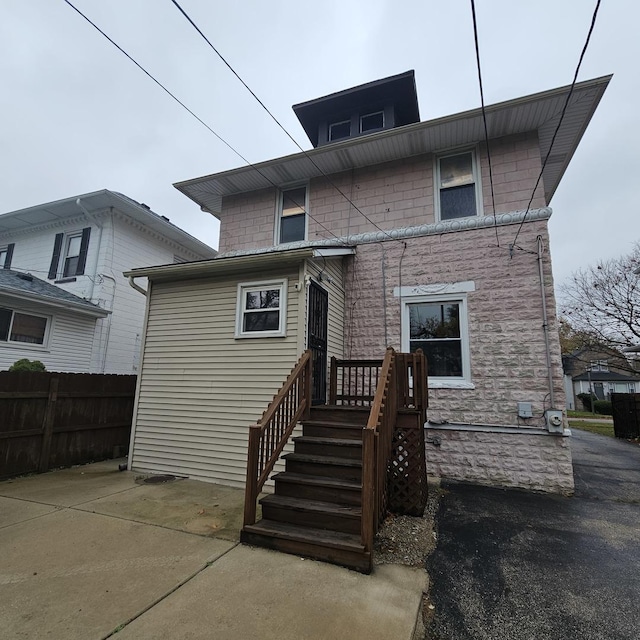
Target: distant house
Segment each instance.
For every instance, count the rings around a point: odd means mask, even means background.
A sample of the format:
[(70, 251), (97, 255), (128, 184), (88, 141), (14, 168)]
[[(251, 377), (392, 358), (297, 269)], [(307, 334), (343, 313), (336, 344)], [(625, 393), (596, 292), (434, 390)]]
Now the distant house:
[(145, 205), (113, 191), (102, 190), (0, 215), (0, 370), (5, 369), (19, 358), (40, 359), (50, 371), (137, 374), (144, 317), (144, 299), (121, 274), (125, 270), (145, 265), (174, 263), (213, 258), (217, 252), (174, 225), (168, 219), (153, 212)]
[[(549, 248), (548, 206), (610, 80), (605, 77), (486, 107), (496, 211), (494, 215), (482, 111), (478, 109), (421, 122), (413, 71), (296, 105), (294, 109), (314, 148), (308, 151), (185, 181), (175, 187), (221, 220), (220, 255), (211, 261), (132, 269), (127, 276), (148, 279), (148, 320), (129, 465), (136, 470), (171, 473), (238, 486), (245, 483), (248, 429), (261, 415), (304, 349), (313, 349), (315, 402), (325, 402), (328, 359), (382, 359), (387, 345), (405, 353), (423, 349), (429, 361), (429, 421), (425, 426), (428, 472), (433, 475), (467, 482), (561, 492), (573, 490), (571, 453), (562, 413), (565, 403)], [(568, 95), (568, 108), (540, 184), (534, 189)]]
[(591, 393), (601, 400), (610, 399), (611, 393), (636, 393), (640, 388), (640, 372), (636, 370), (634, 363), (617, 350), (604, 347), (598, 348), (582, 348), (562, 357), (565, 380), (566, 408), (572, 410), (582, 410), (583, 406), (578, 397), (582, 393)]

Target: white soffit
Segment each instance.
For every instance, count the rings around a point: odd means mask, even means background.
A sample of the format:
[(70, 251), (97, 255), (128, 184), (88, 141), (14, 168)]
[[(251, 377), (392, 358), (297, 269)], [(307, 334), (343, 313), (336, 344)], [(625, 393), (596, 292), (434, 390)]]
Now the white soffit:
[[(484, 141), (484, 127), (481, 109), (474, 110), (385, 131), (367, 136), (323, 146), (309, 151), (202, 177), (176, 183), (175, 187), (208, 211), (219, 214), (223, 197), (322, 176), (315, 164), (327, 175), (416, 155), (441, 151), (459, 146), (478, 143)], [(570, 88), (569, 86), (485, 107), (490, 138), (534, 131), (538, 132), (542, 160), (546, 156)], [(543, 176), (547, 205), (551, 199), (574, 152), (612, 76), (606, 76), (576, 84), (567, 111)]]

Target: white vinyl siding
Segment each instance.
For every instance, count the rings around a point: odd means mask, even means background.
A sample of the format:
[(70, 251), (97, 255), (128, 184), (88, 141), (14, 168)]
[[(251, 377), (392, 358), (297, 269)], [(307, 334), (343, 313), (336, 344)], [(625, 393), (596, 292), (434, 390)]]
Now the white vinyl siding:
[(152, 287), (135, 426), (132, 468), (139, 471), (168, 473), (235, 486), (244, 486), (246, 470), (246, 449), (249, 426), (256, 423), (296, 362), (301, 351), (298, 339), (298, 310), (303, 295), (296, 290), (298, 271), (260, 274), (266, 278), (288, 278), (288, 292), (286, 337), (235, 340), (237, 285), (247, 279), (246, 274), (236, 279), (205, 279), (166, 283), (154, 283)]
[(47, 316), (50, 322), (47, 328), (48, 338), (46, 346), (24, 343), (12, 343), (0, 342), (0, 370), (6, 370), (17, 360), (24, 358), (42, 361), (48, 371), (90, 373), (91, 352), (96, 321), (95, 318), (66, 313), (58, 310), (46, 309), (42, 306), (22, 302), (18, 304), (0, 296), (0, 307), (8, 307), (20, 312), (42, 316)]

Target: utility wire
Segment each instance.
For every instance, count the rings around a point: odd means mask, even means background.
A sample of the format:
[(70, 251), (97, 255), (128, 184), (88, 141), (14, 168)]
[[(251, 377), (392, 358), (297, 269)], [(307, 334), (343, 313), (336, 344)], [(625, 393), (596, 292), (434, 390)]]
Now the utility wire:
[(566, 113), (577, 79), (581, 65), (589, 44), (592, 33), (594, 29), (601, 0), (597, 0), (587, 37), (578, 62), (570, 89), (568, 93), (557, 125), (552, 138), (551, 143), (545, 157), (525, 213), (521, 221), (513, 241), (510, 246), (511, 252), (513, 258), (513, 249), (516, 245), (519, 234), (529, 212), (537, 189), (539, 185), (558, 133)]
[(234, 69), (180, 5), (176, 0), (171, 1), (209, 46), (249, 92), (272, 119), (321, 174), (329, 184), (333, 188), (371, 224), (384, 234), (390, 239), (397, 240), (373, 221), (339, 188), (309, 154), (288, 131), (267, 107)]
[(477, 65), (481, 104), (483, 120), (489, 170), (489, 174), (495, 234), (498, 248), (500, 245), (497, 225), (496, 212), (494, 190), (492, 167), (486, 112), (485, 107), (483, 87), (480, 58), (477, 25), (475, 5), (475, 1), (471, 0), (475, 48)]
[[(135, 65), (158, 86), (228, 148), (240, 158), (249, 166), (255, 170), (268, 182), (275, 188), (279, 188), (277, 184), (271, 180), (268, 176), (246, 158), (204, 121), (174, 94), (168, 89), (148, 71), (109, 36), (95, 23), (76, 7), (68, 0), (63, 0), (67, 4), (92, 26)], [(300, 209), (304, 210), (306, 214), (328, 233), (338, 241), (345, 243), (345, 241), (340, 239), (334, 233), (305, 210), (304, 206), (298, 204), (290, 198)]]

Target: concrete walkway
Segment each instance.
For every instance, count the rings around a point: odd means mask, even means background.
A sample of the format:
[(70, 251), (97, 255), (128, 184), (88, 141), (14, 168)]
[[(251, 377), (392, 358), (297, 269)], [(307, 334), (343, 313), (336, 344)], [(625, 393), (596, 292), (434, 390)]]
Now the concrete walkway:
[(99, 640), (117, 634), (117, 639), (230, 639), (259, 638), (267, 640), (343, 638), (362, 639), (412, 638), (426, 582), (425, 571), (394, 565), (377, 566), (371, 576), (289, 555), (239, 545), (243, 491), (184, 479), (164, 484), (146, 484), (132, 472), (118, 472), (118, 461), (109, 461), (0, 483), (0, 637), (19, 639)]

